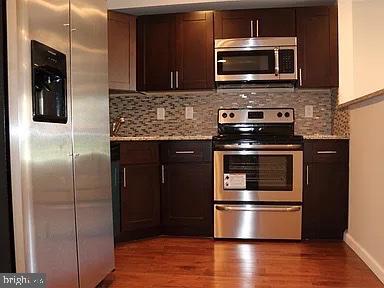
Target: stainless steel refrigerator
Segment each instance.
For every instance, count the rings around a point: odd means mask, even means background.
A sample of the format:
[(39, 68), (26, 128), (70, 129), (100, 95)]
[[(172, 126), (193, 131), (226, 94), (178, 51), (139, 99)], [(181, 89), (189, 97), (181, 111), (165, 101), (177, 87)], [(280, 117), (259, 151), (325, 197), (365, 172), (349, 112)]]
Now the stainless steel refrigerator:
[(7, 14), (8, 80), (11, 180), (13, 211), (13, 229), (15, 249), (16, 272), (40, 272), (47, 274), (47, 287), (95, 287), (114, 267), (113, 235), (110, 168), (107, 54), (107, 19), (106, 0), (7, 0)]

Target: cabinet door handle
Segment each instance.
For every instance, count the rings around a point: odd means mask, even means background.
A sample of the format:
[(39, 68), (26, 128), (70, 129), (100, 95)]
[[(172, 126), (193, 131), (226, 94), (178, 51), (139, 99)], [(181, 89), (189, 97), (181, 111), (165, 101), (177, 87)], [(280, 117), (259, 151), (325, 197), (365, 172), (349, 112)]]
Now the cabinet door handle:
[(337, 151), (317, 151), (317, 154), (337, 154)]
[(165, 166), (163, 165), (161, 165), (161, 183), (164, 184), (165, 182)]
[(309, 186), (309, 165), (306, 165), (306, 185)]
[(254, 36), (254, 22), (252, 19), (250, 22), (250, 35), (252, 39)]
[(173, 81), (173, 71), (171, 71), (170, 74), (170, 84), (172, 90), (174, 88)]
[(257, 19), (256, 22), (256, 37), (259, 37), (259, 19)]
[(176, 89), (180, 88), (179, 87), (179, 72), (177, 71), (176, 70), (175, 75), (176, 81), (175, 79), (176, 83)]
[(125, 189), (127, 187), (126, 174), (126, 169), (124, 166), (123, 171), (123, 185)]
[(179, 154), (193, 154), (196, 152), (194, 151), (177, 151), (174, 153)]
[(299, 71), (299, 86), (301, 87), (303, 85), (302, 74), (302, 68), (300, 68)]

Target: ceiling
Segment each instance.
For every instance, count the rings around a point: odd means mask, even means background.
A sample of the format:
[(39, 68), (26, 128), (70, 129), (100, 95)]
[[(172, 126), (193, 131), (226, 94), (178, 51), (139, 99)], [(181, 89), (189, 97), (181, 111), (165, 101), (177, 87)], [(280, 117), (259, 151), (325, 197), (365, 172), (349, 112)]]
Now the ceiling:
[(223, 10), (236, 9), (259, 8), (290, 7), (305, 6), (310, 6), (335, 3), (337, 0), (168, 0), (164, 1), (158, 0), (143, 0), (139, 1), (135, 0), (108, 0), (108, 9), (115, 10), (134, 15), (144, 15), (153, 14), (174, 13), (205, 10)]

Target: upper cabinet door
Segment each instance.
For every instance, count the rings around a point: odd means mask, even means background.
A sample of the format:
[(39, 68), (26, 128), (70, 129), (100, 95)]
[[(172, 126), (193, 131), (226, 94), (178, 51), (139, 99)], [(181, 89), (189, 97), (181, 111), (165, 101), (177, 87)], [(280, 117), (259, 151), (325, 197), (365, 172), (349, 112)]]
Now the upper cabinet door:
[(319, 7), (297, 8), (297, 26), (298, 48), (299, 87), (311, 88), (332, 87), (338, 86), (338, 60), (337, 27), (337, 7), (332, 7), (323, 6)]
[(254, 10), (253, 22), (255, 34), (255, 37), (296, 37), (295, 18), (295, 8), (283, 8), (281, 9), (266, 9)]
[(139, 63), (138, 68), (139, 86), (139, 90), (153, 91), (174, 89), (175, 81), (174, 69), (175, 29), (175, 15), (157, 15), (155, 16), (148, 16), (140, 17), (138, 21), (138, 39), (139, 43), (138, 56)]
[(240, 38), (245, 38), (254, 37), (251, 35), (255, 32), (254, 29), (254, 24), (252, 16), (253, 16), (250, 10), (239, 10), (235, 11), (214, 11), (214, 21), (215, 39)]
[(175, 89), (210, 89), (214, 88), (214, 69), (213, 52), (214, 48), (213, 31), (213, 12), (191, 12), (193, 13), (178, 14), (176, 20), (176, 54), (175, 85)]
[(283, 8), (281, 9), (266, 9), (246, 10), (224, 11), (218, 11), (214, 13), (215, 29), (215, 39), (238, 38), (261, 37), (295, 37), (295, 8)]
[(128, 90), (136, 91), (136, 17), (116, 12), (108, 11), (108, 44), (109, 54), (108, 52), (109, 60), (109, 89)]

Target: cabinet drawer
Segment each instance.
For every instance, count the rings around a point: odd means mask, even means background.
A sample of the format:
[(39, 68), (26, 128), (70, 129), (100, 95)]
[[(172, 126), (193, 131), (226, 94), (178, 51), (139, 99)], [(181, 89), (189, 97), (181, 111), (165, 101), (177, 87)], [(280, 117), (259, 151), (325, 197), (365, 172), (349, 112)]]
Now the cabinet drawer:
[(221, 238), (254, 239), (272, 239), (301, 240), (301, 233), (302, 211), (300, 206), (272, 206), (266, 205), (262, 206), (252, 205), (214, 205), (214, 238)]
[(348, 162), (349, 154), (349, 140), (312, 140), (305, 143), (305, 161), (308, 162)]
[(158, 146), (159, 146), (157, 142), (143, 142), (122, 142), (120, 145), (120, 161), (122, 165), (131, 164), (137, 164), (158, 163), (159, 161), (159, 150)]
[(212, 141), (173, 141), (162, 144), (161, 152), (162, 160), (165, 162), (200, 162), (211, 161), (212, 153), (211, 154), (212, 146)]

